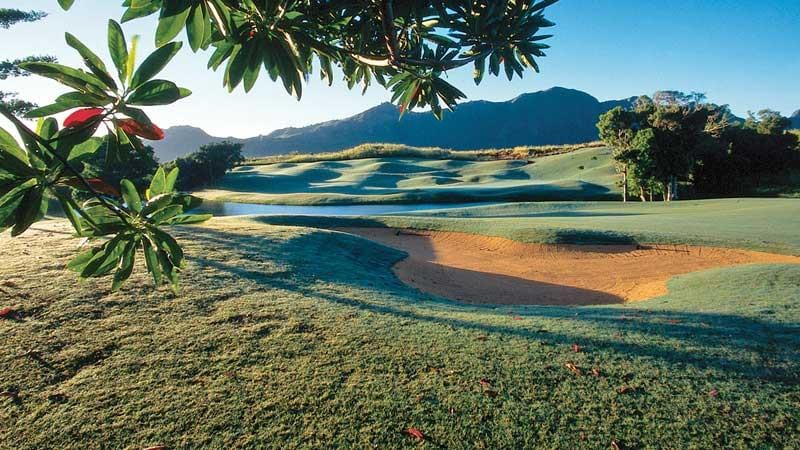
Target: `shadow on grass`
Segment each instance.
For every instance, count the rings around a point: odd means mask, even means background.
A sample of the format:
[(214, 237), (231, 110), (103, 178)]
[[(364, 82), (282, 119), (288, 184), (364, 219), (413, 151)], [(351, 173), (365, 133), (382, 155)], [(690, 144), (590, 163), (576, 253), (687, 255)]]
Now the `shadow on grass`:
[[(200, 242), (247, 259), (253, 254), (272, 255), (285, 269), (278, 275), (240, 267), (215, 259), (192, 257), (190, 262), (201, 267), (209, 267), (254, 283), (258, 290), (281, 289), (295, 292), (333, 304), (409, 320), (442, 325), (483, 334), (529, 339), (556, 345), (569, 345), (575, 341), (588, 348), (612, 351), (626, 356), (653, 359), (677, 366), (690, 365), (700, 370), (712, 368), (747, 379), (757, 379), (793, 385), (800, 381), (795, 364), (799, 358), (800, 338), (796, 324), (784, 324), (731, 314), (653, 310), (631, 306), (553, 307), (494, 307), (466, 305), (425, 295), (401, 283), (390, 270), (391, 265), (405, 256), (402, 252), (350, 235), (320, 231), (310, 231), (288, 239), (261, 235), (246, 235), (203, 228), (191, 228), (191, 235)], [(595, 328), (591, 335), (585, 332), (587, 326)]]

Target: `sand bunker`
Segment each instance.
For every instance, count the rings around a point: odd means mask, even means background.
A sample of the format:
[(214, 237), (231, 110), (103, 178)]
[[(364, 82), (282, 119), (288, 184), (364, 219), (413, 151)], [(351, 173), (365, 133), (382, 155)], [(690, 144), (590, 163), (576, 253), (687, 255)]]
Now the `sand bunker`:
[(402, 281), (425, 292), (468, 303), (495, 304), (579, 305), (620, 303), (643, 300), (665, 294), (667, 281), (677, 275), (717, 267), (753, 263), (800, 263), (800, 257), (733, 249), (670, 245), (561, 245), (527, 244), (506, 239), (461, 233), (373, 228), (342, 228), (337, 230), (358, 235), (407, 252), (410, 256), (395, 265), (394, 271)]

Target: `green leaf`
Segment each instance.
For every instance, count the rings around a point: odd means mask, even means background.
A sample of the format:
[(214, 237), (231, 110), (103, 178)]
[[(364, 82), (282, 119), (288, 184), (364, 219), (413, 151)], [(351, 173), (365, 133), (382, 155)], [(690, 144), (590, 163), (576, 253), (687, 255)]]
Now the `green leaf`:
[(147, 235), (142, 241), (146, 265), (148, 272), (150, 272), (153, 278), (155, 285), (158, 286), (161, 284), (161, 279), (162, 275), (158, 256), (155, 245)]
[(150, 221), (156, 225), (161, 224), (178, 215), (183, 213), (183, 207), (180, 205), (170, 205), (155, 212), (149, 217)]
[(182, 42), (171, 42), (156, 50), (146, 58), (135, 72), (131, 81), (131, 88), (134, 89), (146, 82), (150, 80), (162, 70), (173, 58), (179, 51), (182, 46)]
[(21, 148), (13, 137), (4, 129), (0, 128), (0, 167), (18, 176), (31, 176), (35, 173), (32, 167), (27, 153)]
[(106, 88), (105, 84), (94, 75), (83, 71), (55, 63), (37, 62), (28, 62), (18, 65), (23, 69), (32, 73), (55, 80), (67, 86), (85, 93), (103, 92)]
[(118, 290), (122, 283), (128, 279), (132, 273), (135, 260), (136, 242), (132, 241), (126, 246), (122, 253), (118, 267), (114, 275), (112, 286), (112, 291)]
[(208, 21), (205, 12), (204, 5), (202, 4), (196, 4), (192, 7), (188, 21), (186, 23), (187, 38), (193, 52), (197, 52), (204, 44), (206, 32), (205, 28), (211, 25), (207, 23)]
[(23, 233), (35, 222), (43, 218), (46, 213), (48, 204), (44, 196), (44, 189), (41, 187), (35, 187), (28, 190), (25, 195), (17, 210), (16, 221), (11, 231), (11, 236), (14, 237)]
[(159, 167), (156, 172), (151, 181), (149, 188), (147, 192), (147, 199), (149, 200), (166, 192), (166, 175), (163, 167)]
[(185, 26), (190, 13), (190, 5), (188, 1), (184, 0), (173, 0), (168, 2), (162, 10), (156, 32), (155, 41), (156, 47), (160, 47), (173, 40)]
[(127, 78), (128, 48), (124, 33), (119, 23), (113, 20), (109, 20), (108, 25), (108, 46), (111, 57), (117, 69), (120, 80), (124, 82)]
[(182, 98), (182, 92), (173, 82), (165, 80), (150, 80), (135, 90), (127, 100), (128, 104), (141, 106), (162, 105), (170, 104)]
[(139, 195), (133, 183), (130, 180), (124, 179), (121, 182), (121, 188), (120, 190), (124, 201), (130, 209), (138, 213), (142, 211), (142, 203)]
[(176, 182), (178, 178), (179, 172), (179, 168), (175, 167), (167, 174), (165, 184), (164, 192), (171, 193), (175, 191)]
[(66, 11), (70, 9), (74, 3), (74, 0), (58, 0), (58, 2), (62, 9)]
[(210, 219), (214, 216), (210, 214), (185, 214), (174, 217), (167, 222), (170, 225), (185, 225), (201, 223)]
[(49, 116), (72, 109), (82, 107), (94, 107), (103, 106), (111, 102), (112, 99), (109, 97), (105, 98), (92, 94), (76, 91), (67, 93), (62, 95), (57, 98), (54, 104), (35, 109), (27, 113), (25, 117), (32, 118), (44, 117)]
[(71, 150), (68, 157), (68, 162), (77, 162), (83, 158), (94, 154), (103, 146), (104, 139), (99, 137), (95, 137), (87, 140), (74, 146)]
[(94, 74), (111, 90), (117, 90), (117, 85), (107, 70), (106, 66), (100, 58), (73, 35), (69, 33), (65, 34), (67, 44), (78, 52), (83, 59), (85, 64), (90, 70)]

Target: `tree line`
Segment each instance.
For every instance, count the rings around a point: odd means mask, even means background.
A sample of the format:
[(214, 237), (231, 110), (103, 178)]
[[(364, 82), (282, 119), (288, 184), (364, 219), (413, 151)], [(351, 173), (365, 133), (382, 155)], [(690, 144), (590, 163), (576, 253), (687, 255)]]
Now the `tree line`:
[(662, 91), (651, 96), (641, 96), (630, 108), (617, 107), (601, 115), (597, 125), (600, 139), (612, 148), (614, 161), (620, 174), (624, 202), (634, 193), (643, 201), (651, 201), (659, 197), (665, 201), (676, 199), (679, 193), (700, 196), (738, 195), (751, 193), (775, 180), (776, 176), (800, 169), (800, 152), (797, 134), (789, 132), (790, 120), (771, 110), (762, 110), (742, 121), (734, 117), (727, 106), (708, 103), (703, 94)]
[(125, 156), (126, 164), (108, 164), (109, 152), (105, 143), (96, 151), (82, 161), (82, 174), (89, 179), (102, 180), (112, 186), (117, 186), (124, 179), (130, 180), (139, 190), (144, 191), (151, 182), (154, 174), (160, 166), (168, 173), (177, 167), (179, 171), (175, 187), (181, 191), (189, 191), (208, 186), (219, 180), (231, 169), (244, 161), (242, 150), (243, 144), (224, 141), (202, 146), (196, 151), (178, 159), (160, 165), (152, 147), (146, 146)]

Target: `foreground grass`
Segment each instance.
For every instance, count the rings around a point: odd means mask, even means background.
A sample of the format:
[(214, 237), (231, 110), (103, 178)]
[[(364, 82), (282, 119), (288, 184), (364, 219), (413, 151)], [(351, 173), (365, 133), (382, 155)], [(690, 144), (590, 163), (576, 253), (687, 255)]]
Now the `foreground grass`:
[(58, 233), (35, 233), (15, 239), (0, 235), (4, 261), (0, 269), (0, 305), (16, 308), (14, 320), (1, 320), (0, 390), (13, 394), (0, 398), (0, 443), (8, 448), (139, 448), (160, 444), (171, 447), (367, 448), (417, 448), (417, 442), (402, 431), (413, 426), (425, 433), (428, 448), (609, 448), (613, 440), (623, 448), (797, 448), (800, 444), (797, 410), (800, 403), (800, 266), (748, 266), (686, 275), (670, 282), (670, 295), (644, 303), (618, 307), (556, 308), (534, 307), (494, 308), (465, 306), (430, 298), (399, 283), (389, 268), (403, 254), (352, 236), (320, 230), (269, 226), (252, 219), (216, 219), (207, 226), (181, 230), (190, 260), (180, 297), (150, 289), (141, 269), (121, 292), (109, 293), (107, 280), (79, 282), (63, 269), (78, 242)]
[(301, 205), (392, 203), (427, 203), (450, 202), (548, 200), (605, 200), (618, 198), (616, 177), (608, 148), (602, 147), (590, 147), (561, 154), (540, 157), (532, 160), (520, 159), (482, 161), (418, 158), (374, 158), (294, 163), (285, 162), (266, 165), (242, 166), (229, 173), (212, 189), (207, 189), (196, 194), (208, 200), (249, 203)]
[(589, 202), (515, 203), (421, 212), (411, 216), (390, 215), (355, 218), (337, 218), (286, 216), (263, 217), (257, 220), (273, 224), (325, 227), (347, 226), (392, 227), (464, 232), (503, 237), (523, 242), (546, 243), (616, 243), (625, 242), (684, 244), (742, 248), (787, 254), (800, 255), (800, 199), (718, 199), (713, 200), (682, 201), (665, 204), (661, 202), (651, 203)]

